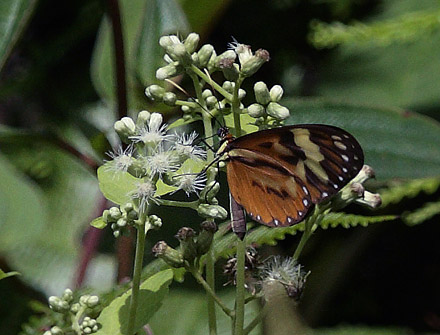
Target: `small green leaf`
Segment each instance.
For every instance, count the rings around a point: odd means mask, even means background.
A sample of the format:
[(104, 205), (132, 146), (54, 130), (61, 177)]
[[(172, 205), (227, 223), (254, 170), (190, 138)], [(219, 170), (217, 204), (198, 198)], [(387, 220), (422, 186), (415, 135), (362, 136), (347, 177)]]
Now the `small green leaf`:
[(414, 211), (410, 212), (406, 212), (402, 215), (402, 219), (407, 225), (412, 226), (422, 223), (426, 221), (435, 216), (440, 214), (440, 200), (434, 202), (430, 202), (425, 204), (420, 208)]
[(333, 212), (325, 215), (323, 219), (320, 224), (320, 227), (324, 229), (333, 228), (340, 226), (347, 228), (351, 228), (360, 225), (366, 228), (369, 224), (389, 221), (393, 221), (399, 217), (395, 215), (369, 216), (365, 216), (359, 215), (349, 214), (338, 212)]
[(22, 275), (18, 272), (14, 271), (5, 273), (5, 272), (0, 269), (0, 280), (4, 279), (5, 278), (17, 275)]
[(170, 129), (185, 125), (198, 121), (202, 120), (202, 117), (198, 115), (196, 115), (196, 116), (188, 120), (184, 120), (183, 118), (180, 118), (175, 121), (168, 126), (168, 129)]
[(97, 218), (96, 218), (89, 224), (92, 226), (98, 229), (102, 229), (106, 227), (107, 225), (107, 223), (103, 220), (102, 216)]
[(395, 204), (400, 202), (405, 198), (414, 198), (422, 192), (429, 195), (432, 194), (438, 190), (440, 186), (440, 176), (435, 178), (428, 178), (418, 179), (402, 182), (390, 182), (390, 187), (380, 190), (379, 193), (381, 194), (382, 202), (382, 207), (386, 206), (390, 204)]
[[(151, 317), (158, 311), (162, 304), (162, 300), (168, 295), (168, 288), (173, 278), (173, 272), (170, 268), (157, 273), (143, 282), (140, 287), (139, 300), (135, 325), (135, 333), (143, 326), (148, 323)], [(108, 306), (104, 308), (97, 320), (102, 326), (95, 335), (125, 335), (125, 330), (127, 326), (129, 307), (131, 296), (131, 289), (111, 302)]]
[[(247, 114), (241, 114), (240, 117), (241, 126), (242, 130), (242, 135), (258, 131), (258, 127), (252, 124), (252, 123), (256, 122), (254, 121), (256, 120)], [(232, 132), (235, 128), (234, 126), (234, 122), (233, 113), (224, 116), (224, 118), (226, 125)]]
[(123, 205), (131, 201), (130, 193), (135, 190), (137, 186), (142, 180), (133, 176), (126, 172), (118, 172), (116, 173), (110, 169), (108, 169), (106, 165), (110, 163), (107, 163), (100, 167), (99, 166), (97, 173), (99, 182), (99, 186), (104, 196), (109, 200), (119, 205)]

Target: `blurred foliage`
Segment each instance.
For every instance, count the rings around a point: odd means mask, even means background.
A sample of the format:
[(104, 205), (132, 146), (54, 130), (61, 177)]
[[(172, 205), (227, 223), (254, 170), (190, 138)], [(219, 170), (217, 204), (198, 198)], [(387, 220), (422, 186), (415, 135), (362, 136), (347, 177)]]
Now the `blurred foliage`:
[[(374, 223), (366, 228), (317, 230), (304, 256), (305, 264), (313, 273), (299, 311), (311, 325), (329, 327), (343, 322), (367, 326), (341, 326), (316, 330), (316, 334), (413, 334), (411, 327), (421, 332), (440, 331), (438, 306), (439, 252), (435, 239), (439, 232), (440, 163), (439, 158), (440, 121), (439, 48), (440, 29), (438, 0), (390, 0), (385, 1), (349, 0), (340, 1), (260, 0), (222, 1), (214, 0), (121, 0), (130, 111), (159, 108), (148, 104), (143, 92), (146, 85), (154, 82), (155, 68), (162, 62), (157, 40), (163, 33), (196, 31), (219, 51), (224, 51), (232, 36), (256, 49), (261, 47), (270, 50), (272, 59), (254, 79), (283, 85), (287, 96), (314, 96), (310, 99), (291, 98), (285, 101), (292, 113), (289, 123), (327, 123), (345, 128), (358, 138), (366, 153), (366, 162), (376, 170), (377, 182), (370, 184), (382, 194), (383, 206), (373, 213), (352, 205), (344, 216), (332, 215), (325, 224), (344, 227)], [(0, 122), (10, 127), (0, 127), (0, 266), (7, 273), (17, 270), (23, 275), (3, 279), (0, 284), (0, 334), (16, 334), (31, 312), (38, 312), (43, 318), (32, 317), (33, 329), (56, 322), (47, 307), (34, 302), (32, 311), (27, 304), (29, 300), (61, 291), (72, 283), (78, 269), (82, 237), (89, 221), (100, 214), (98, 186), (95, 173), (76, 157), (45, 137), (46, 132), (53, 133), (95, 161), (101, 160), (113, 139), (107, 136), (116, 117), (114, 49), (106, 2), (83, 0), (68, 3), (49, 0), (1, 0), (0, 9)], [(197, 292), (174, 289), (163, 301), (164, 306), (151, 320), (151, 328), (158, 334), (205, 333), (203, 297)], [(279, 229), (255, 227), (246, 239), (260, 245), (275, 246), (287, 252), (298, 240), (300, 225)], [(107, 289), (114, 279), (115, 258), (100, 253), (88, 268), (88, 282), (96, 288)], [(194, 224), (199, 219), (190, 215), (174, 214), (162, 209), (163, 221), (169, 223), (153, 238), (169, 240), (179, 227), (171, 224), (177, 220)], [(216, 255), (225, 257), (233, 253), (231, 236), (217, 234)], [(160, 261), (153, 261), (144, 270), (145, 279), (167, 267)], [(113, 251), (113, 239), (105, 237), (101, 251)], [(309, 43), (310, 38), (321, 47), (332, 48), (318, 51)], [(179, 111), (167, 110), (167, 118), (175, 118)], [(187, 280), (183, 285), (192, 290), (194, 283)], [(183, 279), (183, 272), (175, 271), (175, 278)], [(397, 328), (369, 327), (386, 324)], [(116, 290), (120, 296), (127, 287)]]

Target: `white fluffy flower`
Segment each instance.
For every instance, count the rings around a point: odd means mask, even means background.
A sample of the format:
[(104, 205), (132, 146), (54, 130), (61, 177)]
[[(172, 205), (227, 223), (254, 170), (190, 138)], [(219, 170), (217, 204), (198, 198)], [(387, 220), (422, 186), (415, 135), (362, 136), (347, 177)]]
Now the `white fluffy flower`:
[(164, 151), (161, 146), (158, 146), (155, 151), (151, 155), (146, 157), (146, 168), (150, 171), (152, 176), (156, 174), (160, 176), (165, 173), (174, 171), (178, 169), (178, 163), (175, 156), (174, 156), (173, 152), (169, 151)]
[(174, 177), (177, 182), (176, 184), (179, 190), (183, 190), (188, 197), (192, 192), (199, 196), (199, 191), (201, 191), (205, 186), (207, 179), (206, 174), (196, 174), (187, 172), (180, 175)]
[(151, 201), (157, 203), (157, 199), (153, 196), (155, 196), (155, 192), (156, 190), (154, 185), (148, 180), (144, 180), (144, 182), (136, 184), (136, 188), (134, 191), (130, 192), (129, 196), (134, 200), (138, 201), (139, 212), (144, 212)]
[(176, 142), (174, 145), (174, 150), (180, 155), (186, 158), (189, 158), (193, 160), (201, 160), (206, 158), (206, 151), (202, 148), (193, 144), (194, 140), (197, 138), (197, 134), (194, 130), (192, 133), (188, 134), (182, 133), (184, 134), (178, 135), (176, 133)]
[(121, 172), (127, 172), (128, 168), (132, 165), (133, 161), (133, 146), (129, 146), (124, 149), (122, 147), (118, 147), (116, 150), (106, 153), (112, 160), (106, 162), (105, 168), (112, 171), (116, 173)]
[(146, 125), (139, 129), (137, 134), (129, 137), (134, 143), (142, 142), (145, 144), (151, 144), (156, 145), (166, 140), (170, 140), (172, 137), (172, 135), (167, 135), (166, 132), (167, 128), (167, 124), (163, 122), (163, 116), (159, 113), (152, 113)]

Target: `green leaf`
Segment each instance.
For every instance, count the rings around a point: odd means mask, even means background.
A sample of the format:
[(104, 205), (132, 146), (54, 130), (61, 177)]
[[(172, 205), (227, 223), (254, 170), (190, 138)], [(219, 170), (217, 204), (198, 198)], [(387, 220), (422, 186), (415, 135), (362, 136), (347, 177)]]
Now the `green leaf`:
[[(157, 273), (149, 278), (141, 284), (139, 295), (139, 303), (137, 311), (137, 315), (135, 325), (135, 333), (143, 326), (148, 323), (150, 319), (159, 309), (162, 305), (162, 302), (168, 293), (168, 287), (172, 280), (173, 276), (173, 271), (169, 269)], [(103, 327), (97, 331), (96, 335), (123, 335), (127, 326), (129, 307), (131, 296), (131, 289), (119, 297), (113, 300), (108, 306), (104, 308), (97, 320)]]
[(320, 227), (324, 229), (333, 228), (340, 226), (346, 228), (350, 228), (355, 227), (359, 225), (366, 227), (370, 224), (396, 220), (399, 216), (394, 215), (366, 216), (358, 215), (342, 213), (338, 212), (333, 212), (325, 215), (323, 219), (320, 224)]
[(97, 218), (96, 218), (89, 224), (92, 226), (98, 229), (102, 229), (106, 227), (107, 225), (107, 223), (103, 220), (102, 216)]
[[(240, 116), (240, 120), (242, 131), (242, 135), (258, 131), (258, 127), (252, 124), (252, 123), (256, 122), (254, 121), (256, 120), (247, 114), (241, 114)], [(234, 122), (233, 113), (224, 116), (225, 124), (231, 131), (233, 134), (235, 129)]]
[(0, 4), (0, 71), (1, 71), (14, 46), (30, 18), (35, 6), (37, 2), (36, 0), (2, 0)]
[(0, 280), (13, 276), (18, 275), (20, 275), (20, 273), (15, 271), (5, 273), (5, 272), (0, 269)]
[(100, 190), (107, 199), (119, 205), (123, 205), (131, 201), (130, 193), (136, 189), (138, 183), (142, 182), (142, 180), (133, 176), (126, 172), (115, 172), (108, 168), (108, 163), (107, 163), (98, 168), (97, 175), (98, 177)]
[[(172, 33), (183, 33), (189, 30), (181, 10), (174, 0), (119, 0), (124, 44), (128, 100), (130, 108), (141, 108), (145, 103), (144, 90), (143, 86), (155, 82), (155, 72), (159, 64), (163, 64), (160, 47), (158, 43), (160, 35)], [(114, 103), (116, 82), (115, 70), (114, 49), (111, 24), (108, 18), (104, 18), (100, 27), (93, 55), (91, 69), (92, 80), (96, 90), (103, 100)]]
[(425, 203), (422, 207), (415, 210), (411, 212), (406, 212), (402, 214), (402, 219), (407, 225), (412, 226), (422, 223), (430, 219), (435, 216), (440, 214), (440, 200), (437, 201)]
[[(202, 335), (209, 334), (207, 321), (206, 294), (200, 291), (178, 290), (171, 290), (170, 294), (164, 299), (163, 306), (151, 319), (149, 324), (154, 334)], [(230, 318), (228, 317), (217, 307), (217, 322), (218, 334), (230, 334), (231, 326)], [(253, 302), (246, 304), (245, 315), (245, 324), (249, 324), (250, 321), (255, 318), (260, 310), (258, 300), (254, 300)], [(231, 289), (224, 289), (217, 293), (225, 303), (232, 308), (234, 303), (235, 291)], [(261, 324), (248, 334), (252, 335), (262, 334)]]
[(196, 115), (196, 116), (188, 120), (184, 120), (183, 118), (180, 118), (175, 121), (168, 126), (168, 129), (170, 129), (181, 126), (185, 125), (198, 121), (202, 120), (202, 117), (198, 115)]
[(138, 46), (136, 58), (136, 69), (142, 84), (145, 86), (150, 85), (158, 81), (155, 76), (156, 71), (159, 67), (164, 65), (162, 58), (164, 52), (158, 43), (160, 37), (164, 35), (177, 33), (182, 36), (190, 32), (189, 26), (186, 17), (179, 4), (174, 0), (148, 0), (146, 4), (145, 15), (141, 24), (142, 30)]
[(391, 183), (390, 187), (380, 190), (379, 193), (381, 194), (382, 202), (382, 207), (386, 206), (390, 204), (395, 204), (400, 202), (405, 198), (414, 198), (422, 192), (429, 195), (432, 194), (438, 190), (440, 186), (440, 177), (435, 178), (427, 178), (412, 180), (404, 182), (397, 182)]
[(323, 101), (314, 99), (310, 100), (299, 100), (289, 99), (282, 103), (291, 110), (291, 115), (285, 124), (318, 123), (323, 123), (337, 126), (347, 130), (357, 138), (365, 152), (365, 163), (371, 166), (376, 172), (376, 178), (380, 180), (394, 178), (419, 178), (436, 176), (440, 175), (440, 147), (438, 143), (440, 136), (440, 124), (431, 118), (399, 109), (390, 109)]

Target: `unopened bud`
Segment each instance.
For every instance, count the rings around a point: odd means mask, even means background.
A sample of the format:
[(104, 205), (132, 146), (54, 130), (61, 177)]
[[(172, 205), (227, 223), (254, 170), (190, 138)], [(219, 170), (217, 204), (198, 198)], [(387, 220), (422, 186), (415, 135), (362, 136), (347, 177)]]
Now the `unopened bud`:
[(166, 36), (162, 36), (159, 40), (159, 45), (166, 50), (167, 50), (167, 48), (171, 47), (177, 43), (181, 43), (176, 35), (168, 35)]
[(214, 221), (204, 221), (201, 225), (201, 230), (196, 240), (196, 245), (197, 255), (200, 256), (208, 252), (212, 243), (214, 235), (214, 234), (217, 230), (217, 226)]
[(122, 217), (122, 214), (119, 208), (117, 207), (111, 207), (109, 210), (109, 216), (108, 221), (111, 222), (115, 222)]
[(63, 335), (64, 333), (64, 332), (60, 327), (56, 326), (55, 326), (50, 329), (50, 334), (53, 335)]
[(372, 193), (368, 191), (365, 191), (363, 197), (364, 198), (359, 198), (355, 200), (355, 202), (368, 206), (372, 208), (376, 208), (380, 206), (382, 204), (382, 200), (381, 199), (380, 194), (376, 193)]
[(152, 249), (152, 251), (155, 255), (155, 256), (160, 258), (166, 262), (169, 265), (176, 268), (184, 266), (184, 261), (182, 253), (170, 247), (163, 241), (158, 241)]
[(239, 100), (241, 100), (246, 96), (246, 92), (245, 90), (240, 88), (238, 92), (238, 96)]
[(270, 98), (272, 102), (276, 102), (280, 101), (283, 95), (283, 88), (279, 85), (274, 85), (270, 90)]
[(353, 178), (353, 182), (363, 183), (367, 180), (375, 177), (375, 173), (373, 169), (369, 166), (368, 165), (364, 165), (358, 174)]
[(62, 299), (68, 302), (72, 301), (73, 299), (73, 293), (71, 289), (68, 288), (64, 290), (62, 297)]
[(218, 102), (217, 98), (214, 96), (210, 96), (208, 97), (207, 97), (205, 101), (206, 101), (207, 106), (211, 108), (216, 107), (216, 106)]
[(99, 303), (99, 297), (95, 295), (91, 295), (93, 296), (89, 296), (89, 298), (88, 298), (86, 303), (87, 307), (92, 308), (96, 307)]
[(241, 65), (240, 72), (243, 76), (248, 77), (254, 74), (264, 63), (269, 61), (270, 57), (269, 58), (269, 54), (266, 50), (260, 49), (256, 51), (255, 55), (248, 59), (245, 63)]
[(196, 49), (198, 45), (200, 38), (198, 34), (196, 33), (190, 33), (187, 37), (184, 42), (184, 47), (185, 45), (186, 51), (190, 54), (192, 54)]
[(146, 96), (152, 100), (154, 100), (161, 101), (163, 96), (165, 93), (166, 92), (164, 88), (158, 85), (152, 85), (148, 87), (147, 87), (145, 91)]
[(184, 227), (180, 228), (176, 235), (176, 238), (180, 241), (181, 249), (183, 256), (184, 260), (192, 261), (197, 256), (196, 247), (193, 237), (195, 236), (195, 231), (191, 228), (187, 227)]
[(268, 104), (271, 100), (270, 93), (265, 83), (261, 81), (255, 83), (254, 88), (255, 97), (257, 102), (262, 105), (264, 106)]
[(162, 222), (161, 218), (155, 215), (150, 215), (148, 219), (149, 220), (149, 224), (154, 228), (160, 228), (162, 226)]
[(290, 114), (289, 110), (285, 107), (275, 102), (270, 102), (267, 107), (266, 111), (268, 115), (278, 120), (283, 120), (289, 117), (291, 115)]
[(126, 143), (130, 143), (129, 138), (131, 136), (135, 135), (136, 126), (135, 125), (134, 121), (129, 117), (123, 117), (122, 119), (115, 122), (114, 127), (115, 130), (122, 141)]
[(224, 81), (222, 85), (223, 86), (221, 87), (230, 93), (232, 93), (234, 89), (235, 85), (235, 83), (230, 81)]
[(199, 215), (205, 218), (220, 219), (226, 219), (228, 214), (226, 210), (222, 207), (218, 205), (202, 204), (200, 204), (197, 209)]
[(214, 52), (214, 48), (212, 45), (208, 44), (206, 44), (201, 47), (197, 54), (198, 56), (198, 62), (200, 67), (207, 67), (210, 59)]
[(177, 101), (177, 95), (171, 92), (166, 92), (163, 96), (163, 101), (166, 105), (171, 106), (175, 106), (176, 101)]
[(216, 181), (214, 180), (207, 184), (200, 194), (200, 198), (202, 199), (206, 199), (208, 201), (206, 202), (211, 202), (212, 200), (219, 191), (220, 189), (220, 184)]
[(251, 117), (256, 118), (263, 116), (265, 112), (265, 108), (261, 105), (257, 103), (255, 103), (247, 107), (247, 109), (248, 113)]
[(145, 126), (150, 118), (151, 114), (151, 113), (146, 110), (142, 110), (144, 111), (139, 112), (137, 117), (136, 124), (137, 127), (141, 128)]
[(156, 78), (159, 80), (163, 80), (168, 79), (174, 77), (179, 74), (180, 71), (179, 70), (175, 63), (171, 63), (169, 64), (159, 68), (156, 72)]
[(214, 65), (217, 69), (228, 67), (228, 66), (231, 67), (234, 62), (236, 58), (236, 53), (232, 50), (228, 50), (217, 56), (215, 60)]

